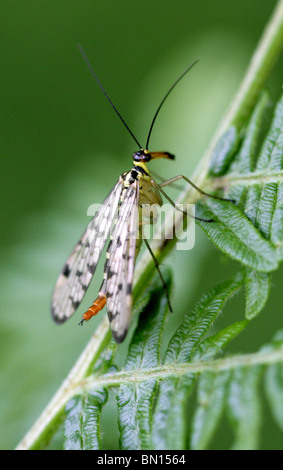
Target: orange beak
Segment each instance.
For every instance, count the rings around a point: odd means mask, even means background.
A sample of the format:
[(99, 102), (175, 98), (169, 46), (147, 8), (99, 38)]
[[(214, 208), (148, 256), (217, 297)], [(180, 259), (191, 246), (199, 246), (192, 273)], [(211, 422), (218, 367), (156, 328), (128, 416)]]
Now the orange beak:
[(160, 151), (158, 152), (150, 152), (152, 159), (164, 158), (173, 160), (175, 157), (174, 155), (168, 152)]

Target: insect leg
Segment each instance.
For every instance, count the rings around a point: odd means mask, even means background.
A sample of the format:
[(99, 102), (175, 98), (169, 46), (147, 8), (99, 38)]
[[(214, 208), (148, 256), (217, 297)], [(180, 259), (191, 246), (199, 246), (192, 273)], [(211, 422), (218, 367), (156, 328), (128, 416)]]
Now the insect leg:
[(235, 201), (230, 199), (220, 198), (222, 197), (217, 196), (207, 193), (202, 190), (197, 186), (190, 180), (186, 177), (182, 175), (180, 175), (172, 178), (159, 184), (159, 187), (162, 187), (170, 184), (181, 179), (183, 179), (187, 182), (195, 189), (201, 194), (205, 196), (220, 200), (224, 200), (230, 202), (235, 203)]
[(153, 183), (164, 196), (176, 210), (180, 211), (185, 214), (197, 220), (209, 223), (214, 222), (214, 219), (205, 219), (194, 216), (185, 211), (184, 211), (179, 207), (175, 203), (165, 192), (159, 184), (157, 184), (153, 179), (152, 181)]
[[(183, 188), (179, 185), (173, 183), (175, 182), (170, 180), (165, 180), (165, 178), (158, 174), (159, 173), (153, 172), (151, 169), (150, 173), (154, 178), (158, 178), (159, 179), (163, 182), (158, 184), (161, 186), (168, 184), (171, 184), (171, 186), (177, 189), (181, 190)], [(174, 179), (173, 177), (172, 179)]]
[(152, 257), (156, 268), (158, 272), (163, 285), (166, 293), (167, 298), (168, 306), (171, 312), (172, 314), (173, 312), (173, 310), (170, 301), (169, 293), (168, 288), (160, 269), (159, 266), (158, 260), (156, 258), (147, 240), (147, 239), (144, 238), (144, 241)]

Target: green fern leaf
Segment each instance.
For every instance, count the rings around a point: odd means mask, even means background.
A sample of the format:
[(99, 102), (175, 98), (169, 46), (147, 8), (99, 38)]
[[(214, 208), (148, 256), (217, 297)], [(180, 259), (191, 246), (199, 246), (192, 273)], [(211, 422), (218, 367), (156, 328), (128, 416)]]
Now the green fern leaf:
[(108, 396), (107, 390), (104, 387), (99, 389), (96, 389), (86, 395), (80, 395), (73, 398), (69, 401), (66, 407), (65, 434), (65, 441), (64, 446), (65, 450), (85, 450), (100, 449), (101, 445), (100, 422), (102, 406), (106, 403)]
[(250, 269), (245, 267), (243, 268), (245, 284), (246, 292), (246, 313), (245, 311), (246, 318), (250, 320), (256, 316), (264, 307), (268, 299), (270, 291), (271, 285), (270, 274), (256, 271)]
[(255, 366), (253, 367), (242, 367), (236, 368), (233, 372), (233, 376), (231, 380), (227, 404), (228, 402), (230, 420), (234, 429), (235, 437), (232, 449), (239, 450), (250, 450), (257, 449), (258, 446), (259, 432), (261, 421), (261, 403), (259, 395), (259, 381), (262, 371), (262, 366)]
[[(151, 434), (151, 428), (153, 401), (157, 385), (157, 379), (149, 379), (142, 383), (121, 385), (117, 393), (118, 417), (118, 421), (120, 433), (120, 445), (122, 449), (150, 449), (152, 446), (150, 438)], [(146, 309), (140, 317), (137, 329), (130, 345), (124, 368), (127, 371), (134, 370), (149, 370), (160, 365), (160, 353), (162, 334), (167, 313), (168, 308), (166, 295), (164, 297), (164, 289), (159, 287), (158, 289), (154, 290)], [(171, 280), (167, 279), (167, 285), (171, 286)]]
[(197, 404), (197, 408), (192, 422), (191, 439), (191, 448), (195, 450), (201, 450), (206, 449), (210, 441), (213, 436), (222, 415), (225, 405), (225, 397), (227, 393), (227, 385), (229, 381), (230, 371), (225, 371), (220, 373), (216, 373), (211, 371), (207, 371), (200, 376), (198, 385)]
[[(165, 364), (172, 364), (181, 363), (189, 361), (194, 357), (198, 357), (198, 348), (202, 349), (201, 341), (204, 337), (210, 327), (221, 312), (226, 302), (230, 298), (241, 288), (243, 280), (242, 275), (237, 275), (235, 278), (222, 284), (211, 290), (208, 294), (204, 295), (190, 314), (187, 314), (182, 324), (177, 330), (170, 341), (165, 356)], [(190, 374), (180, 377), (167, 378), (160, 384), (158, 396), (153, 422), (153, 438), (154, 448), (161, 449), (184, 449), (186, 446), (186, 423), (184, 420), (184, 416), (187, 399), (193, 388), (196, 378), (196, 374)]]
[(217, 222), (213, 224), (200, 224), (212, 242), (223, 252), (243, 265), (246, 291), (246, 317), (251, 320), (262, 310), (268, 299), (270, 291), (270, 272), (276, 269), (283, 256), (282, 246), (283, 234), (283, 97), (276, 107), (270, 128), (265, 137), (263, 132), (266, 128), (266, 116), (270, 108), (270, 101), (267, 93), (263, 91), (248, 123), (243, 141), (235, 152), (237, 138), (234, 126), (226, 134), (231, 137), (228, 146), (226, 137), (226, 151), (229, 156), (224, 158), (227, 164), (223, 165), (223, 156), (220, 152), (218, 161), (217, 147), (210, 168), (210, 177), (214, 176), (213, 183), (224, 188), (228, 197), (236, 200), (239, 209), (226, 202), (214, 200), (207, 200), (208, 211), (203, 205), (199, 205), (201, 217), (216, 218)]

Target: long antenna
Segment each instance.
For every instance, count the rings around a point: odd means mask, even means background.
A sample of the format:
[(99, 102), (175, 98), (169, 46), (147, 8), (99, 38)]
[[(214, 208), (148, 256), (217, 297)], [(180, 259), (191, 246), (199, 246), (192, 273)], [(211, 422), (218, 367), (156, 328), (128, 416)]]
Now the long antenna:
[(150, 127), (147, 139), (146, 145), (146, 149), (148, 149), (149, 142), (152, 130), (156, 119), (159, 112), (161, 108), (168, 96), (178, 83), (192, 68), (198, 61), (199, 60), (196, 60), (186, 68), (184, 72), (180, 75), (167, 92), (161, 102), (155, 114)]
[(126, 128), (140, 149), (142, 147), (131, 130), (130, 129), (125, 121), (114, 104), (110, 98), (107, 93), (93, 69), (86, 54), (84, 50), (80, 44), (77, 44), (78, 48), (86, 64), (101, 90), (112, 107)]

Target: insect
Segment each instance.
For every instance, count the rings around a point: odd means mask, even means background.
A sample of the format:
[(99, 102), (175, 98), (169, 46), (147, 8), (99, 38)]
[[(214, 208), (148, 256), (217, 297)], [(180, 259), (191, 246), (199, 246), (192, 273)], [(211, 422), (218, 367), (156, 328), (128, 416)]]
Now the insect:
[[(106, 242), (111, 238), (106, 252), (103, 281), (98, 296), (82, 317), (81, 324), (94, 316), (106, 306), (111, 329), (114, 340), (118, 343), (123, 341), (128, 331), (132, 308), (132, 289), (135, 263), (143, 238), (152, 256), (167, 293), (168, 303), (172, 311), (166, 285), (153, 253), (147, 240), (142, 237), (142, 225), (139, 221), (140, 210), (144, 204), (153, 204), (162, 205), (162, 196), (168, 199), (170, 203), (178, 209), (163, 189), (164, 186), (180, 179), (184, 179), (203, 195), (220, 199), (216, 196), (208, 194), (198, 188), (187, 178), (181, 175), (159, 184), (151, 176), (147, 166), (151, 160), (159, 158), (174, 159), (174, 155), (164, 151), (148, 151), (149, 142), (153, 126), (157, 116), (164, 102), (173, 89), (185, 74), (194, 66), (196, 62), (192, 63), (179, 77), (169, 89), (157, 109), (150, 127), (145, 148), (142, 147), (109, 97), (91, 66), (83, 49), (79, 46), (80, 51), (93, 76), (112, 107), (140, 149), (133, 154), (133, 166), (131, 170), (122, 174), (118, 181), (88, 225), (86, 230), (75, 247), (64, 266), (55, 286), (51, 304), (52, 318), (58, 323), (63, 323), (77, 310), (87, 290)], [(213, 223), (212, 219), (198, 219)]]

